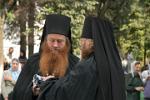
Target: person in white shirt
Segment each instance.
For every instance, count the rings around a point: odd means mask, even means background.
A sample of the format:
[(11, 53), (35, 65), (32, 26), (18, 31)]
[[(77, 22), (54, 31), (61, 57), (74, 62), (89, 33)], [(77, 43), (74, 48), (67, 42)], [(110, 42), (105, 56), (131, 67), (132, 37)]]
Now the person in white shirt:
[(146, 65), (148, 66), (148, 69), (142, 72), (142, 80), (144, 84), (144, 100), (150, 100), (150, 91), (149, 93), (150, 87), (150, 66)]

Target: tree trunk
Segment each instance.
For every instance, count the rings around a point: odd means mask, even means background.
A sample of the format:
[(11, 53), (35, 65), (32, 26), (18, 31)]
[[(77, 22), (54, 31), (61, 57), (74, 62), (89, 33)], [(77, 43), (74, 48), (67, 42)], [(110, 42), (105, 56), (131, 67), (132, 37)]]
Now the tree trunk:
[(3, 63), (3, 55), (4, 57), (3, 52), (3, 30), (4, 22), (4, 18), (5, 18), (3, 14), (1, 17), (0, 15), (0, 65), (4, 64)]
[(26, 51), (26, 43), (27, 45), (26, 38), (26, 32), (25, 34), (26, 30), (26, 10), (25, 6), (26, 6), (24, 2), (22, 2), (21, 1), (20, 6), (19, 10), (20, 8), (19, 16), (18, 20), (20, 28), (20, 49), (24, 49), (22, 50)]
[(144, 43), (144, 65), (146, 65), (146, 58), (147, 52), (146, 47), (146, 43)]
[(19, 24), (20, 22), (20, 49), (22, 49), (26, 51), (26, 43), (27, 45), (26, 41), (26, 37), (25, 33), (26, 29), (26, 21), (24, 20), (22, 19), (24, 18), (21, 18), (22, 20), (20, 20)]
[[(3, 70), (3, 29), (4, 23), (5, 15), (1, 15), (0, 18), (0, 87), (1, 87), (1, 83)], [(1, 88), (0, 89), (0, 94), (1, 92)]]
[(28, 12), (29, 10), (28, 15), (28, 25), (30, 30), (28, 34), (28, 49), (29, 53), (28, 51), (28, 57), (29, 57), (33, 54), (34, 46), (34, 28), (35, 14), (35, 1), (33, 0), (32, 1), (31, 0), (29, 4), (29, 8)]

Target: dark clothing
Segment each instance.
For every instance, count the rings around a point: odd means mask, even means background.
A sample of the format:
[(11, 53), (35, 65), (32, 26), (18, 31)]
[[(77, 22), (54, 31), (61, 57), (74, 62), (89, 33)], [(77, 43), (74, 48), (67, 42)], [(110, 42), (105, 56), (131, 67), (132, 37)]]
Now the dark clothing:
[(21, 68), (24, 66), (27, 61), (27, 58), (25, 57), (20, 56), (19, 59), (20, 64), (21, 62)]
[(129, 77), (127, 84), (127, 88), (126, 86), (127, 92), (127, 100), (140, 100), (140, 91), (135, 90), (135, 87), (143, 86), (143, 84), (142, 80), (141, 80), (139, 75), (136, 73), (133, 74), (135, 75), (129, 74), (128, 78)]
[[(104, 20), (99, 18), (95, 18), (92, 24), (92, 29), (94, 44), (94, 54), (95, 56), (98, 73), (99, 87), (99, 91), (98, 89), (99, 94), (97, 98), (99, 99), (97, 100), (125, 100), (126, 96), (125, 95), (125, 86), (124, 75), (123, 71), (119, 54), (115, 41), (115, 39), (113, 35), (113, 26), (108, 20)], [(102, 94), (101, 92), (102, 90)]]
[[(93, 55), (89, 58), (84, 60), (77, 64), (76, 70), (75, 68), (73, 72), (72, 70), (69, 75), (66, 78), (58, 80), (48, 91), (45, 95), (45, 100), (49, 100), (50, 97), (51, 99), (52, 100), (96, 100), (97, 90), (98, 85), (97, 80), (97, 72), (95, 59)], [(41, 98), (40, 100), (42, 100)]]
[[(31, 87), (29, 87), (29, 91), (25, 93), (29, 94), (28, 95), (25, 99), (22, 100), (96, 100), (97, 91), (97, 73), (95, 60), (93, 54), (91, 57), (77, 64), (75, 68), (65, 77), (58, 79), (60, 80), (55, 80), (51, 79), (48, 81), (47, 82), (48, 84), (38, 97), (33, 97), (31, 89)], [(30, 93), (30, 98), (29, 96)], [(35, 98), (37, 99), (34, 99)]]
[(19, 58), (19, 62), (22, 64), (25, 64), (27, 60), (26, 54), (25, 50), (21, 49)]
[(28, 58), (20, 56), (19, 58), (19, 62), (22, 63), (26, 63), (27, 59)]
[(4, 100), (3, 96), (4, 95), (0, 94), (0, 100)]
[(4, 70), (8, 70), (11, 66), (8, 62), (5, 62), (4, 65)]
[(144, 100), (150, 100), (150, 98), (144, 98)]
[[(29, 100), (27, 99), (23, 99), (29, 95), (30, 94), (26, 94), (26, 90), (27, 92), (29, 88), (27, 87), (30, 87), (32, 84), (33, 75), (37, 73), (38, 73), (39, 67), (39, 62), (40, 56), (37, 52), (37, 54), (35, 54), (29, 58), (29, 59), (23, 68), (21, 73), (15, 86), (14, 89), (12, 97), (12, 100)], [(67, 73), (71, 70), (72, 70), (75, 65), (78, 61), (78, 58), (71, 54), (69, 56), (69, 64), (68, 68)]]
[(144, 97), (146, 98), (150, 98), (150, 80), (147, 80), (145, 84), (144, 91)]

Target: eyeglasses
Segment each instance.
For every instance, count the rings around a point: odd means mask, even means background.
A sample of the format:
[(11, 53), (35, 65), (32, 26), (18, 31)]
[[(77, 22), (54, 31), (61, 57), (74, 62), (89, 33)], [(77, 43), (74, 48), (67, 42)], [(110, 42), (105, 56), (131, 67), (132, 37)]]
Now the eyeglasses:
[(80, 45), (85, 44), (85, 43), (89, 45), (94, 45), (94, 41), (91, 39), (82, 38), (80, 41)]
[(53, 39), (51, 38), (46, 40), (51, 43), (57, 42), (58, 43), (63, 43), (67, 40), (63, 39)]

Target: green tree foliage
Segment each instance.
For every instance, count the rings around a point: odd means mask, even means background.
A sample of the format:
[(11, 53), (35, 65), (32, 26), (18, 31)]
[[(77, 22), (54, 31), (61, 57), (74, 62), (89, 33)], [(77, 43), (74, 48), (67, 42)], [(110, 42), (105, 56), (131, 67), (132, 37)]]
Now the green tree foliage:
[(129, 18), (128, 15), (129, 14), (131, 10), (130, 6), (131, 4), (131, 0), (97, 0), (98, 4), (96, 7), (97, 12), (98, 16), (104, 18), (108, 19), (113, 23), (114, 27), (114, 33), (116, 40), (117, 45), (120, 52), (121, 52), (121, 45), (122, 45), (119, 40), (121, 34), (122, 36), (123, 32), (120, 32), (119, 28), (124, 24), (126, 24), (127, 23)]
[(131, 50), (133, 52), (135, 59), (140, 59), (140, 60), (144, 59), (144, 53), (145, 45), (148, 49), (149, 40), (149, 36), (150, 36), (149, 32), (150, 26), (149, 27), (150, 23), (149, 12), (147, 12), (148, 8), (146, 6), (145, 2), (141, 2), (140, 0), (132, 0), (131, 4), (130, 8), (131, 6), (131, 11), (128, 15), (129, 17), (128, 22), (123, 25), (122, 26), (120, 29), (122, 32), (122, 33), (126, 33), (124, 35), (120, 36), (120, 44), (122, 44), (121, 47), (123, 53), (127, 52)]
[(145, 47), (145, 57), (146, 57), (150, 58), (150, 0), (145, 0), (144, 5), (144, 9), (143, 13), (144, 11), (145, 25), (145, 41), (144, 39)]

